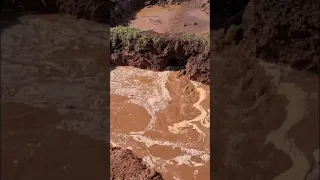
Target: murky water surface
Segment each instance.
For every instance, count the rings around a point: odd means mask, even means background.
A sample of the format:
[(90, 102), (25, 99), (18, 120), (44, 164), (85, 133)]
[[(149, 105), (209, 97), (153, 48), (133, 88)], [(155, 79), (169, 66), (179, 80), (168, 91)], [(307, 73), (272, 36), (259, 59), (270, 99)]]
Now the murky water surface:
[(163, 7), (159, 6), (146, 7), (137, 13), (135, 20), (131, 20), (131, 26), (138, 28), (143, 30), (152, 29), (157, 32), (161, 33), (168, 32), (183, 32), (199, 34), (204, 33), (209, 33), (210, 29), (210, 16), (204, 12), (198, 9), (194, 8), (194, 6), (187, 4), (180, 5), (168, 5)]
[[(106, 91), (106, 85), (108, 69), (106, 60), (108, 56), (106, 51), (109, 47), (108, 36), (108, 26), (98, 24), (65, 16), (53, 15), (21, 16), (14, 25), (11, 21), (1, 20), (1, 24), (6, 27), (1, 33), (1, 144), (1, 179), (11, 180), (18, 179), (46, 179), (50, 180), (65, 179), (109, 179), (108, 175), (103, 167), (108, 166), (107, 156), (109, 136), (107, 118), (109, 92)], [(99, 164), (96, 169), (92, 168), (92, 164)]]
[(266, 138), (266, 143), (271, 143), (279, 150), (290, 157), (292, 164), (288, 169), (275, 177), (274, 180), (284, 180), (288, 179), (297, 180), (303, 180), (308, 178), (310, 171), (319, 165), (319, 111), (317, 110), (319, 107), (319, 76), (308, 72), (298, 71), (289, 68), (263, 62), (261, 63), (273, 78), (276, 85), (277, 83), (277, 92), (280, 94), (285, 96), (288, 102), (284, 108), (287, 114), (281, 126), (277, 129), (270, 132)]
[(209, 126), (210, 128), (209, 86), (193, 82), (173, 71), (156, 72), (138, 69), (131, 67), (118, 67), (111, 71), (111, 140), (112, 144), (130, 148), (139, 155), (151, 166), (155, 168), (162, 173), (165, 179), (181, 179), (185, 180), (192, 179), (209, 179), (209, 167), (210, 147)]

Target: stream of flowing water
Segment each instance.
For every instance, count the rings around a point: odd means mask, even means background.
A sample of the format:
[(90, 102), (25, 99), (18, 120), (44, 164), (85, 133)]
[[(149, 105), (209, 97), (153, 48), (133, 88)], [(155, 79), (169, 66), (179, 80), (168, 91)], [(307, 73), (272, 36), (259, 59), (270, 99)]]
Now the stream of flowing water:
[(210, 107), (209, 86), (191, 81), (186, 76), (179, 76), (178, 72), (170, 71), (156, 72), (129, 67), (118, 67), (111, 71), (111, 143), (115, 146), (130, 148), (147, 162), (149, 166), (156, 168), (157, 171), (161, 172), (165, 179), (208, 179), (209, 175), (210, 141)]

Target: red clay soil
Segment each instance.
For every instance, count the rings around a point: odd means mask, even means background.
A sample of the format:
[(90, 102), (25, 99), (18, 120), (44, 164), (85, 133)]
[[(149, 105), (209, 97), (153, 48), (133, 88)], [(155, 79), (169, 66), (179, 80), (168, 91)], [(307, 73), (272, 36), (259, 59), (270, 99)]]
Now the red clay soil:
[(154, 171), (149, 169), (143, 164), (142, 159), (137, 157), (133, 154), (131, 150), (119, 148), (120, 147), (114, 147), (110, 149), (111, 175), (111, 180), (121, 180), (128, 179), (149, 180), (162, 180), (162, 178), (160, 174)]
[[(193, 80), (208, 84), (210, 84), (210, 61), (209, 36), (205, 35), (201, 36), (186, 36), (182, 33), (168, 33), (162, 34), (151, 31), (140, 32), (139, 37), (125, 38), (122, 30), (113, 29), (111, 32), (111, 66), (124, 65), (132, 66), (144, 69), (149, 69), (159, 71), (163, 70), (168, 66), (178, 66)], [(135, 30), (131, 28), (127, 28), (128, 31)]]

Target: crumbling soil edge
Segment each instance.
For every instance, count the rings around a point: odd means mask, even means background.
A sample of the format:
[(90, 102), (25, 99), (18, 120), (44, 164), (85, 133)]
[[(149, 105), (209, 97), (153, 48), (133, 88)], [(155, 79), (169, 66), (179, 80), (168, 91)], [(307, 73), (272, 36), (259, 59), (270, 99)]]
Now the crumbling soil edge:
[(110, 45), (111, 60), (111, 66), (131, 66), (144, 69), (148, 69), (158, 71), (164, 70), (167, 66), (176, 66), (181, 70), (192, 80), (207, 84), (210, 84), (210, 41), (209, 34), (198, 35), (183, 33), (166, 33), (162, 34), (151, 31), (144, 31), (129, 27), (118, 26), (111, 29), (110, 35), (111, 47)]
[(147, 168), (142, 161), (142, 159), (135, 156), (131, 150), (118, 147), (111, 147), (110, 150), (110, 160), (111, 168), (110, 166), (111, 179), (142, 179), (157, 180), (161, 180), (163, 179), (161, 175), (157, 172), (153, 170)]

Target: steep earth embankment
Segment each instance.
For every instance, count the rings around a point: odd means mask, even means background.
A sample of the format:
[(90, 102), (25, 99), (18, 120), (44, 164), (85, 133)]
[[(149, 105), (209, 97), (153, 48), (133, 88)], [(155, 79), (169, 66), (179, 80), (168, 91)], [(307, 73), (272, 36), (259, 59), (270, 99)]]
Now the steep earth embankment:
[(151, 31), (141, 31), (137, 29), (128, 27), (117, 27), (111, 29), (111, 65), (127, 65), (146, 69), (145, 68), (159, 71), (168, 66), (177, 66), (183, 69), (188, 76), (193, 80), (209, 84), (210, 82), (210, 50), (209, 35), (194, 35), (182, 33), (168, 33), (162, 34)]
[[(220, 26), (212, 25), (212, 27), (217, 27), (212, 33), (213, 43), (220, 47), (213, 50), (220, 53), (224, 49), (231, 50), (241, 46), (245, 47), (243, 53), (252, 58), (257, 58), (261, 60), (279, 64), (287, 64), (294, 68), (302, 70), (308, 70), (314, 72), (319, 73), (319, 67), (320, 41), (319, 28), (320, 12), (318, 11), (319, 1), (302, 1), (286, 0), (278, 1), (274, 0), (268, 1), (269, 0), (256, 1), (258, 0), (242, 1), (233, 0), (225, 2), (215, 1), (220, 5), (219, 10), (228, 9), (230, 10), (220, 14), (222, 18), (213, 18), (214, 21), (219, 22)], [(230, 9), (230, 8), (230, 3), (237, 4), (236, 9)]]

